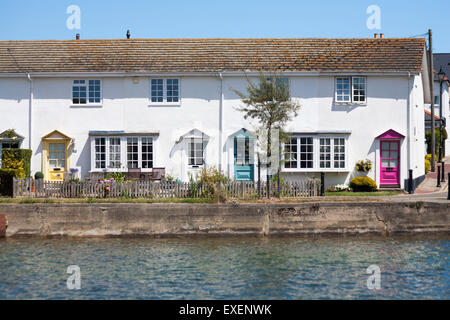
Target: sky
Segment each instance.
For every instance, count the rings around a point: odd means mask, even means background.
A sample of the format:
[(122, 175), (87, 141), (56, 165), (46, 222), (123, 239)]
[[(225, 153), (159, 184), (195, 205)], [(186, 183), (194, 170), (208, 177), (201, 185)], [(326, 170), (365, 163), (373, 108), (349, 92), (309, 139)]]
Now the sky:
[[(130, 29), (132, 38), (205, 38), (218, 37), (223, 38), (290, 37), (373, 37), (373, 33), (384, 33), (386, 37), (408, 37), (426, 34), (429, 28), (433, 30), (433, 52), (450, 52), (450, 30), (448, 24), (450, 16), (450, 0), (392, 0), (388, 1), (382, 0), (321, 0), (274, 0), (270, 1), (262, 0), (129, 0), (1, 0), (0, 13), (0, 40), (71, 39), (79, 32), (83, 39), (110, 39), (125, 38), (126, 31)], [(380, 9), (379, 19), (370, 21), (380, 21), (380, 29), (370, 29), (367, 24), (367, 20), (372, 17), (373, 11), (368, 14), (367, 10), (370, 5), (377, 5)], [(72, 12), (66, 13), (70, 5), (77, 5), (80, 10), (80, 29), (68, 29), (67, 20), (74, 22)], [(72, 23), (71, 28), (77, 25)]]

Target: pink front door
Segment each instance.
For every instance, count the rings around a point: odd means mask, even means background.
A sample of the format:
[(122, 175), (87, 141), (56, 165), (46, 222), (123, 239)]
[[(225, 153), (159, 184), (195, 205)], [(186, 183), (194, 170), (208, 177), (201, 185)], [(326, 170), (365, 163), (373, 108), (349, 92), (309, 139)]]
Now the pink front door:
[(381, 141), (381, 160), (380, 181), (380, 185), (385, 186), (400, 186), (400, 180), (400, 145), (399, 141)]

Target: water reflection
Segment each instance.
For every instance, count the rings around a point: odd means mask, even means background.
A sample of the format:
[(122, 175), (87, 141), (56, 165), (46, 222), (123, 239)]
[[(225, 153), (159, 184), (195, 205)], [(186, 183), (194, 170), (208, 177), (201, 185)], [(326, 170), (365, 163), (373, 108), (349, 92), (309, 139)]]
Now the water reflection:
[[(169, 240), (141, 239), (137, 240), (115, 239), (63, 240), (9, 240), (0, 242), (0, 299), (206, 299), (439, 299), (449, 299), (449, 239), (414, 239), (398, 238), (334, 239), (324, 238), (302, 239), (254, 239), (187, 239)], [(66, 289), (67, 265), (80, 265), (82, 276), (82, 290), (70, 291)], [(374, 264), (379, 265), (382, 271), (381, 290), (371, 291), (367, 289), (367, 267)]]

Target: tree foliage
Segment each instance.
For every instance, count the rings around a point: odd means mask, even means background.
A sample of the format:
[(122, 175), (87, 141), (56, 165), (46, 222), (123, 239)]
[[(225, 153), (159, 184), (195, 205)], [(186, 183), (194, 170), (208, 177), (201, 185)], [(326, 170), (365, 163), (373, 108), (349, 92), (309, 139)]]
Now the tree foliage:
[[(263, 135), (263, 147), (266, 151), (263, 156), (258, 150), (258, 158), (267, 159), (264, 162), (267, 168), (267, 178), (268, 188), (270, 188), (269, 177), (269, 169), (271, 168), (272, 146), (272, 133), (275, 129), (279, 131), (279, 139), (286, 138), (284, 127), (291, 120), (296, 117), (300, 108), (300, 104), (292, 99), (291, 97), (288, 79), (283, 77), (281, 73), (273, 71), (266, 73), (260, 71), (259, 82), (254, 82), (247, 75), (247, 92), (245, 93), (232, 89), (241, 99), (243, 105), (235, 108), (243, 113), (245, 119), (256, 121), (256, 131), (259, 138)], [(262, 134), (263, 130), (266, 134)]]

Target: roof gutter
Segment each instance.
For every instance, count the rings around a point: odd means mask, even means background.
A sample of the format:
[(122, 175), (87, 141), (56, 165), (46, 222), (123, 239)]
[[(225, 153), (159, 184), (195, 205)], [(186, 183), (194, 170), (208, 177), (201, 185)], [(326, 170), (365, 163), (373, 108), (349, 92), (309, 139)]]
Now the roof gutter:
[[(39, 77), (40, 78), (77, 77), (144, 77), (167, 76), (181, 76), (200, 77), (211, 76), (216, 77), (218, 73), (216, 72), (194, 72), (154, 73), (145, 72), (141, 73), (115, 72), (38, 72), (30, 74), (35, 78)], [(291, 76), (306, 77), (321, 76), (350, 75), (375, 76), (409, 76), (410, 74), (419, 75), (422, 71), (373, 71), (367, 72), (347, 70), (340, 71), (327, 71), (322, 72), (312, 71), (296, 72), (289, 71), (281, 72), (286, 76)], [(257, 76), (261, 74), (258, 72), (236, 72), (218, 72), (224, 77)], [(0, 73), (0, 78), (19, 78), (23, 77), (23, 74), (17, 73)]]

